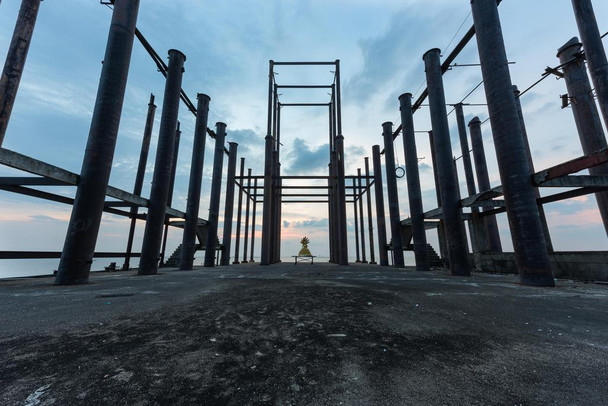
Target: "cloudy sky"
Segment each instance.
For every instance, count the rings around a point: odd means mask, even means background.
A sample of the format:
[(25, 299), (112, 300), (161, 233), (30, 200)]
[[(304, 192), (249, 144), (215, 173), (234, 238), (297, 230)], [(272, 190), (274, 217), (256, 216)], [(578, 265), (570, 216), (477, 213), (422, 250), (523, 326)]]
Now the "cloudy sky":
[[(163, 58), (171, 47), (187, 54), (183, 88), (194, 101), (198, 92), (211, 95), (210, 126), (219, 120), (228, 124), (228, 141), (239, 142), (239, 153), (256, 174), (261, 174), (266, 117), (268, 61), (341, 61), (343, 94), (343, 126), (348, 174), (355, 174), (374, 144), (382, 144), (381, 125), (385, 120), (400, 124), (397, 95), (408, 91), (418, 96), (425, 86), (422, 54), (438, 46), (446, 56), (472, 23), (469, 0), (296, 0), (277, 1), (142, 0), (137, 26)], [(43, 1), (4, 147), (79, 173), (89, 128), (112, 10), (95, 0)], [(523, 90), (540, 78), (546, 66), (557, 66), (556, 50), (577, 33), (570, 0), (503, 0), (500, 11), (513, 81)], [(149, 95), (154, 92), (158, 109), (143, 196), (149, 193), (165, 81), (141, 45), (136, 41), (110, 184), (125, 190), (132, 191)], [(561, 110), (559, 95), (565, 93), (564, 81), (548, 78), (521, 98), (536, 170), (583, 155), (569, 108)], [(0, 193), (0, 250), (61, 250), (71, 207), (5, 193)], [(283, 173), (304, 174), (325, 173), (327, 164), (327, 108), (282, 109)], [(593, 195), (545, 206), (556, 250), (605, 250), (607, 243)], [(292, 255), (298, 248), (297, 240), (308, 234), (314, 255), (327, 255), (327, 213), (321, 205), (284, 205), (283, 255)], [(180, 111), (182, 135), (173, 207), (184, 210), (195, 117), (182, 105)], [(457, 103), (482, 80), (479, 67), (458, 67), (444, 75), (447, 103)], [(331, 67), (306, 68), (276, 67), (278, 83), (331, 84)], [(128, 220), (105, 214), (97, 250), (125, 250)], [(436, 207), (428, 142), (425, 133), (418, 133), (418, 146), (425, 211)], [(6, 0), (0, 4), (0, 54), (6, 55), (20, 1)], [(207, 217), (213, 141), (208, 138), (200, 217)], [(500, 184), (488, 122), (483, 128), (492, 186)], [(326, 92), (284, 92), (282, 101), (328, 101)], [(608, 2), (595, 0), (594, 5), (601, 32), (608, 30)], [(459, 64), (478, 63), (476, 44), (473, 40), (455, 61)], [(416, 130), (431, 130), (427, 107), (415, 113)], [(405, 178), (399, 180), (401, 217), (409, 217)], [(467, 123), (476, 114), (484, 121), (488, 115), (484, 106), (464, 106)], [(498, 217), (504, 248), (511, 248), (505, 214)], [(454, 116), (449, 116), (455, 157), (461, 155)], [(465, 101), (474, 104), (485, 103), (482, 86)], [(398, 164), (404, 165), (402, 137), (395, 140)], [(178, 232), (171, 232), (168, 251), (172, 251), (182, 239)], [(75, 188), (53, 188), (54, 192), (72, 196)], [(16, 171), (0, 167), (0, 176), (19, 175)], [(143, 226), (139, 225), (135, 248), (139, 251)], [(459, 160), (462, 195), (466, 191)], [(431, 243), (437, 239), (429, 233)]]

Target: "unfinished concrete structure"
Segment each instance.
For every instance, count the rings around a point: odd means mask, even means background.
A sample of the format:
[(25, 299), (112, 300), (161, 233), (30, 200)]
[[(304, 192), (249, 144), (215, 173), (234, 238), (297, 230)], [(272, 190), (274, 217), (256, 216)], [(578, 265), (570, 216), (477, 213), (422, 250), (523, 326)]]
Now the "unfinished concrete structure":
[[(565, 76), (570, 99), (578, 102), (573, 110), (586, 156), (535, 173), (526, 139), (522, 110), (511, 82), (496, 1), (472, 1), (473, 25), (443, 62), (436, 47), (424, 55), (428, 87), (413, 104), (408, 92), (399, 97), (402, 125), (393, 130), (391, 121), (381, 124), (386, 172), (382, 175), (380, 146), (372, 147), (373, 174), (365, 157), (365, 173), (359, 169), (356, 175), (346, 175), (339, 60), (327, 62), (269, 62), (268, 101), (264, 172), (257, 175), (246, 169), (243, 157), (238, 177), (235, 173), (237, 158), (235, 142), (226, 148), (227, 125), (219, 121), (215, 132), (207, 127), (210, 97), (200, 93), (196, 109), (180, 86), (185, 57), (180, 51), (170, 50), (168, 67), (135, 27), (139, 1), (116, 1), (90, 134), (81, 173), (75, 174), (5, 149), (0, 149), (0, 163), (40, 176), (36, 179), (2, 178), (2, 190), (74, 205), (63, 252), (3, 251), (1, 258), (40, 258), (61, 256), (56, 284), (87, 283), (93, 256), (124, 257), (126, 269), (130, 258), (141, 255), (139, 275), (155, 274), (164, 255), (163, 232), (170, 225), (184, 228), (181, 250), (174, 257), (181, 270), (192, 269), (195, 251), (205, 249), (204, 266), (234, 263), (254, 261), (257, 204), (263, 205), (260, 265), (271, 265), (281, 260), (281, 218), (283, 204), (314, 203), (327, 204), (329, 258), (334, 264), (349, 265), (348, 242), (354, 238), (358, 262), (374, 261), (377, 243), (380, 266), (389, 266), (389, 251), (397, 268), (404, 267), (404, 250), (414, 250), (417, 270), (428, 270), (431, 264), (425, 230), (437, 228), (444, 263), (454, 275), (469, 275), (472, 269), (518, 271), (523, 285), (554, 286), (553, 274), (594, 279), (608, 279), (606, 272), (591, 263), (605, 263), (606, 253), (567, 255), (552, 252), (542, 204), (596, 192), (605, 218), (605, 194), (608, 187), (604, 169), (608, 160), (605, 138), (586, 75), (578, 41), (571, 41), (559, 51), (561, 66), (550, 71)], [(152, 191), (148, 200), (140, 196), (143, 172), (138, 171), (133, 194), (108, 186), (120, 116), (127, 78), (133, 41), (137, 37), (167, 79)], [(451, 149), (442, 76), (475, 33), (502, 185), (490, 189), (486, 158), (481, 141), (481, 121), (476, 118), (468, 122), (477, 181), (475, 185), (461, 101), (455, 107), (468, 196), (461, 198)], [(289, 176), (281, 174), (281, 108), (319, 106), (328, 107), (328, 167), (326, 176)], [(175, 180), (177, 111), (180, 98), (197, 117), (186, 213), (171, 207), (171, 184)], [(423, 212), (417, 165), (414, 114), (428, 96), (431, 109), (433, 166), (436, 174), (437, 208)], [(608, 96), (601, 84), (605, 82), (605, 56), (589, 1), (572, 0), (587, 58), (602, 111)], [(103, 211), (131, 218), (126, 253), (95, 253), (95, 247)], [(274, 69), (278, 66), (327, 66), (334, 70), (333, 82), (319, 85), (284, 85), (277, 83)], [(394, 140), (403, 131), (410, 216), (402, 221), (395, 175)], [(198, 218), (206, 134), (216, 141), (208, 220)], [(321, 88), (329, 90), (329, 100), (321, 103), (282, 103), (279, 97), (281, 88)], [(506, 212), (515, 253), (503, 253), (494, 215)], [(1, 135), (7, 126), (18, 80), (2, 87)], [(23, 0), (24, 10), (31, 10), (26, 22), (19, 23), (14, 35), (31, 37), (38, 3)], [(142, 145), (139, 167), (145, 167), (155, 107), (151, 97)], [(72, 199), (27, 187), (38, 185), (77, 185), (76, 197)], [(218, 239), (224, 154), (229, 156), (223, 235)], [(146, 229), (141, 254), (131, 252), (135, 219), (146, 219)], [(5, 71), (22, 70), (25, 59), (25, 54), (7, 57)], [(235, 186), (239, 193), (234, 254), (231, 247)], [(540, 197), (538, 187), (573, 187), (571, 191)], [(353, 203), (355, 235), (348, 235), (347, 206)], [(323, 185), (289, 185), (289, 180), (315, 180), (327, 182)], [(469, 224), (473, 253), (468, 253), (465, 221)], [(384, 187), (388, 195), (389, 225), (385, 219)], [(322, 193), (302, 192), (284, 193), (291, 189), (321, 189)], [(591, 176), (570, 174), (590, 168)], [(245, 201), (245, 229), (242, 235), (243, 197)], [(148, 207), (147, 214), (140, 214), (138, 208)], [(375, 220), (372, 216), (372, 199), (375, 207)], [(172, 257), (164, 261), (170, 267)]]

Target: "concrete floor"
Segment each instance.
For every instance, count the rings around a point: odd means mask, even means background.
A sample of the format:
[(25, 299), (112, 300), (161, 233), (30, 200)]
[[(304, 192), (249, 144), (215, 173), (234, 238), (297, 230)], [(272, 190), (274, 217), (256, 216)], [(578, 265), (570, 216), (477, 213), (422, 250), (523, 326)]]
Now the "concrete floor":
[(158, 276), (138, 277), (132, 272), (94, 274), (86, 286), (53, 286), (50, 277), (0, 281), (0, 405), (122, 404), (127, 405), (202, 404), (329, 404), (333, 405), (466, 404), (606, 404), (608, 388), (608, 286), (560, 280), (557, 288), (521, 287), (515, 275), (476, 274), (470, 278), (454, 277), (441, 270), (425, 273), (358, 264), (344, 267), (328, 264), (301, 265), (285, 264), (262, 267), (255, 263), (186, 272), (165, 270)]

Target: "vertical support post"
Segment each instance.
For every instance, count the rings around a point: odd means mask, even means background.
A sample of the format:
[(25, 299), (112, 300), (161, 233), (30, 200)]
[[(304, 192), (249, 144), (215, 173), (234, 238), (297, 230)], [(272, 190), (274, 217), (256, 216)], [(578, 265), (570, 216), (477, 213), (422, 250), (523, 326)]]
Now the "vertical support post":
[[(229, 146), (226, 189), (225, 200), (225, 208), (223, 234), (222, 242), (223, 246), (223, 249), (221, 254), (220, 265), (229, 265), (230, 261), (230, 255), (233, 217), (234, 205), (235, 183), (235, 178), (237, 155), (237, 150), (238, 144), (234, 142), (229, 142)], [(244, 163), (244, 159), (241, 157), (241, 173)], [(238, 255), (238, 249), (235, 254)]]
[(585, 58), (587, 62), (601, 111), (604, 120), (604, 124), (608, 126), (608, 62), (592, 4), (591, 0), (572, 0), (574, 12), (579, 32), (584, 48), (585, 54)]
[(359, 220), (357, 202), (356, 198), (357, 194), (356, 180), (353, 177), (352, 181), (353, 199), (354, 226), (355, 230), (355, 238), (356, 260), (356, 264), (361, 262), (360, 258), (359, 239)]
[[(251, 194), (251, 179), (252, 169), (248, 167), (247, 184), (247, 193), (245, 223), (244, 237), (244, 241), (243, 256), (242, 263), (248, 263), (247, 257), (248, 249), (249, 227), (250, 206)], [(241, 180), (241, 184), (244, 185), (244, 180)]]
[(2, 146), (16, 96), (26, 61), (40, 5), (41, 0), (22, 0), (11, 42), (9, 48), (0, 80), (0, 147)]
[(342, 134), (341, 111), (341, 95), (340, 72), (340, 60), (335, 61), (336, 68), (335, 72), (336, 104), (336, 115), (337, 135), (335, 139), (336, 160), (337, 170), (337, 194), (338, 230), (339, 248), (338, 252), (340, 265), (348, 265), (347, 225), (345, 189), (345, 175), (344, 152), (344, 137)]
[(379, 145), (374, 145), (372, 148), (372, 156), (374, 176), (375, 204), (376, 208), (377, 230), (378, 238), (379, 256), (380, 260), (379, 265), (384, 266), (388, 266), (387, 238), (386, 237), (386, 223), (385, 219), (382, 174), (380, 154), (380, 149)]
[[(142, 190), (150, 143), (154, 120), (156, 110), (156, 106), (154, 103), (154, 95), (151, 93), (148, 109), (146, 121), (138, 165), (133, 192), (133, 195), (140, 196)], [(130, 259), (132, 251), (133, 241), (138, 211), (138, 206), (133, 206), (130, 211), (130, 215), (131, 219), (127, 244), (125, 259), (123, 266), (123, 270), (128, 270), (130, 267)]]
[(468, 252), (466, 244), (466, 237), (460, 204), (458, 184), (454, 168), (450, 137), (445, 104), (445, 100), (440, 59), (440, 50), (436, 48), (426, 52), (423, 57), (425, 64), (429, 96), (429, 101), (435, 152), (437, 163), (439, 186), (441, 198), (449, 265), (452, 275), (458, 275), (467, 276), (471, 274), (468, 262)]
[(255, 231), (256, 224), (257, 204), (258, 188), (257, 184), (259, 183), (257, 177), (254, 181), (254, 192), (252, 212), (251, 240), (250, 262), (255, 262), (254, 259)]
[[(436, 196), (437, 204), (438, 208), (442, 208), (441, 199), (441, 194), (439, 184), (439, 179), (436, 155), (435, 156), (434, 140), (433, 131), (428, 131), (429, 138), (429, 142), (431, 153), (431, 159), (432, 163)], [(443, 261), (448, 257), (446, 240), (444, 222), (443, 218), (441, 218), (438, 223), (439, 223), (437, 229), (440, 252), (440, 255)]]
[(129, 68), (139, 4), (139, 0), (129, 1), (119, 0), (115, 3), (94, 111), (78, 186), (55, 283), (59, 285), (87, 283), (92, 262), (104, 205), (107, 185), (109, 180)]
[[(576, 36), (558, 50), (558, 56), (563, 67), (564, 76), (579, 137), (584, 154), (589, 154), (608, 147), (594, 99), (593, 94), (583, 59), (577, 59), (581, 51), (581, 45)], [(608, 234), (608, 192), (601, 192), (595, 194), (600, 214), (607, 234)], [(588, 168), (591, 175), (608, 175), (608, 164)]]
[[(330, 177), (327, 181), (328, 199), (328, 223), (329, 245), (329, 263), (336, 263), (336, 258), (334, 249), (336, 236), (334, 232), (334, 223), (336, 219), (334, 211), (335, 206), (334, 201), (334, 187), (333, 189), (334, 182)], [(333, 99), (334, 95), (333, 86), (332, 88), (331, 100), (328, 107), (329, 111), (328, 119), (329, 127), (328, 133), (329, 137), (329, 152), (328, 175), (332, 177), (333, 171), (332, 167), (333, 163), (332, 155), (334, 138), (334, 127), (333, 123), (334, 111), (334, 106)]]
[(213, 267), (215, 263), (215, 258), (218, 240), (218, 225), (220, 204), (221, 186), (222, 172), (224, 152), (224, 147), (226, 132), (226, 124), (219, 121), (216, 125), (216, 133), (214, 153), (214, 160), (210, 196), (208, 220), (208, 232), (205, 251), (204, 267)]
[(273, 71), (274, 63), (271, 59), (269, 62), (269, 77), (268, 108), (267, 134), (265, 138), (264, 182), (263, 207), (261, 252), (260, 265), (270, 265), (272, 258), (271, 258), (273, 239), (272, 219), (273, 211), (272, 203), (273, 197), (273, 173), (272, 169), (273, 153), (272, 120), (274, 112), (273, 107), (274, 92), (273, 91)]
[(233, 264), (239, 264), (240, 239), (241, 231), (242, 210), (242, 206), (244, 183), (244, 176), (245, 158), (241, 157), (240, 174), (240, 178), (239, 183), (240, 185), (239, 190), (239, 194), (237, 208), (237, 220), (236, 231), (235, 252)]
[(165, 89), (155, 164), (152, 186), (150, 195), (148, 212), (142, 246), (138, 275), (153, 275), (157, 273), (161, 248), (161, 242), (167, 204), (170, 196), (171, 176), (173, 165), (177, 121), (185, 55), (179, 51), (171, 49), (169, 53), (169, 66)]
[(555, 286), (531, 179), (529, 166), (526, 157), (521, 127), (511, 125), (518, 122), (517, 108), (512, 86), (496, 1), (476, 1), (471, 3), (476, 36), (494, 141), (515, 254), (521, 282), (526, 285), (543, 286)]
[(357, 168), (357, 184), (359, 204), (360, 228), (361, 238), (360, 236), (361, 242), (361, 263), (367, 263), (366, 255), (365, 238), (365, 230), (363, 208), (363, 194), (361, 174), (361, 168)]
[(196, 233), (198, 226), (199, 208), (203, 174), (205, 148), (208, 122), (208, 118), (210, 99), (208, 95), (199, 93), (197, 96), (197, 108), (194, 137), (189, 183), (186, 208), (186, 214), (184, 230), (182, 238), (182, 248), (180, 260), (180, 270), (193, 270), (194, 257), (196, 250)]
[(404, 152), (406, 171), (406, 177), (408, 188), (408, 195), (410, 210), (410, 214), (412, 221), (412, 233), (414, 245), (414, 252), (417, 271), (429, 271), (430, 269), (427, 248), (427, 242), (424, 221), (424, 215), (420, 182), (417, 151), (411, 101), (412, 97), (411, 93), (406, 93), (399, 96), (402, 127), (403, 134)]
[[(481, 122), (478, 117), (474, 117), (468, 124), (470, 131), (471, 141), (478, 184), (480, 192), (486, 191), (491, 188), (488, 172), (481, 130)], [(485, 227), (488, 239), (488, 248), (490, 252), (502, 253), (502, 247), (497, 223), (495, 215), (491, 215), (483, 217)], [(481, 211), (487, 211), (492, 210), (490, 207), (484, 207)]]
[(392, 122), (384, 122), (383, 127), (385, 165), (387, 181), (387, 191), (389, 202), (390, 224), (392, 240), (392, 245), (394, 264), (395, 267), (402, 268), (405, 266), (404, 262), (403, 245), (401, 235), (401, 227), (399, 205), (397, 184), (395, 170), (395, 163), (393, 139)]
[[(180, 140), (181, 136), (180, 123), (178, 120), (175, 135), (173, 153), (171, 171), (170, 178), (170, 182), (166, 206), (171, 207), (173, 198), (175, 179), (176, 174)], [(160, 256), (160, 262), (159, 266), (161, 267), (165, 266), (165, 254), (169, 228), (169, 223), (170, 219), (169, 216), (165, 216), (165, 221), (163, 238)]]
[(369, 168), (369, 158), (365, 156), (364, 160), (365, 164), (366, 188), (366, 201), (367, 205), (368, 227), (369, 238), (370, 252), (370, 264), (376, 264), (375, 257), (375, 253), (373, 239), (373, 225), (372, 218), (371, 195), (371, 186)]

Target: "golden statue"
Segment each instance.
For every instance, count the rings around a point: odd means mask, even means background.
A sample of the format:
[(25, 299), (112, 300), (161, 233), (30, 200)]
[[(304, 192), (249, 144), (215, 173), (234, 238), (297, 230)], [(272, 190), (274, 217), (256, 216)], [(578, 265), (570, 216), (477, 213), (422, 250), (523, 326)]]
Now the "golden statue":
[(302, 247), (300, 250), (298, 254), (298, 256), (312, 256), (312, 255), (308, 247), (309, 242), (310, 242), (308, 238), (306, 236), (300, 240), (301, 245), (302, 243)]

